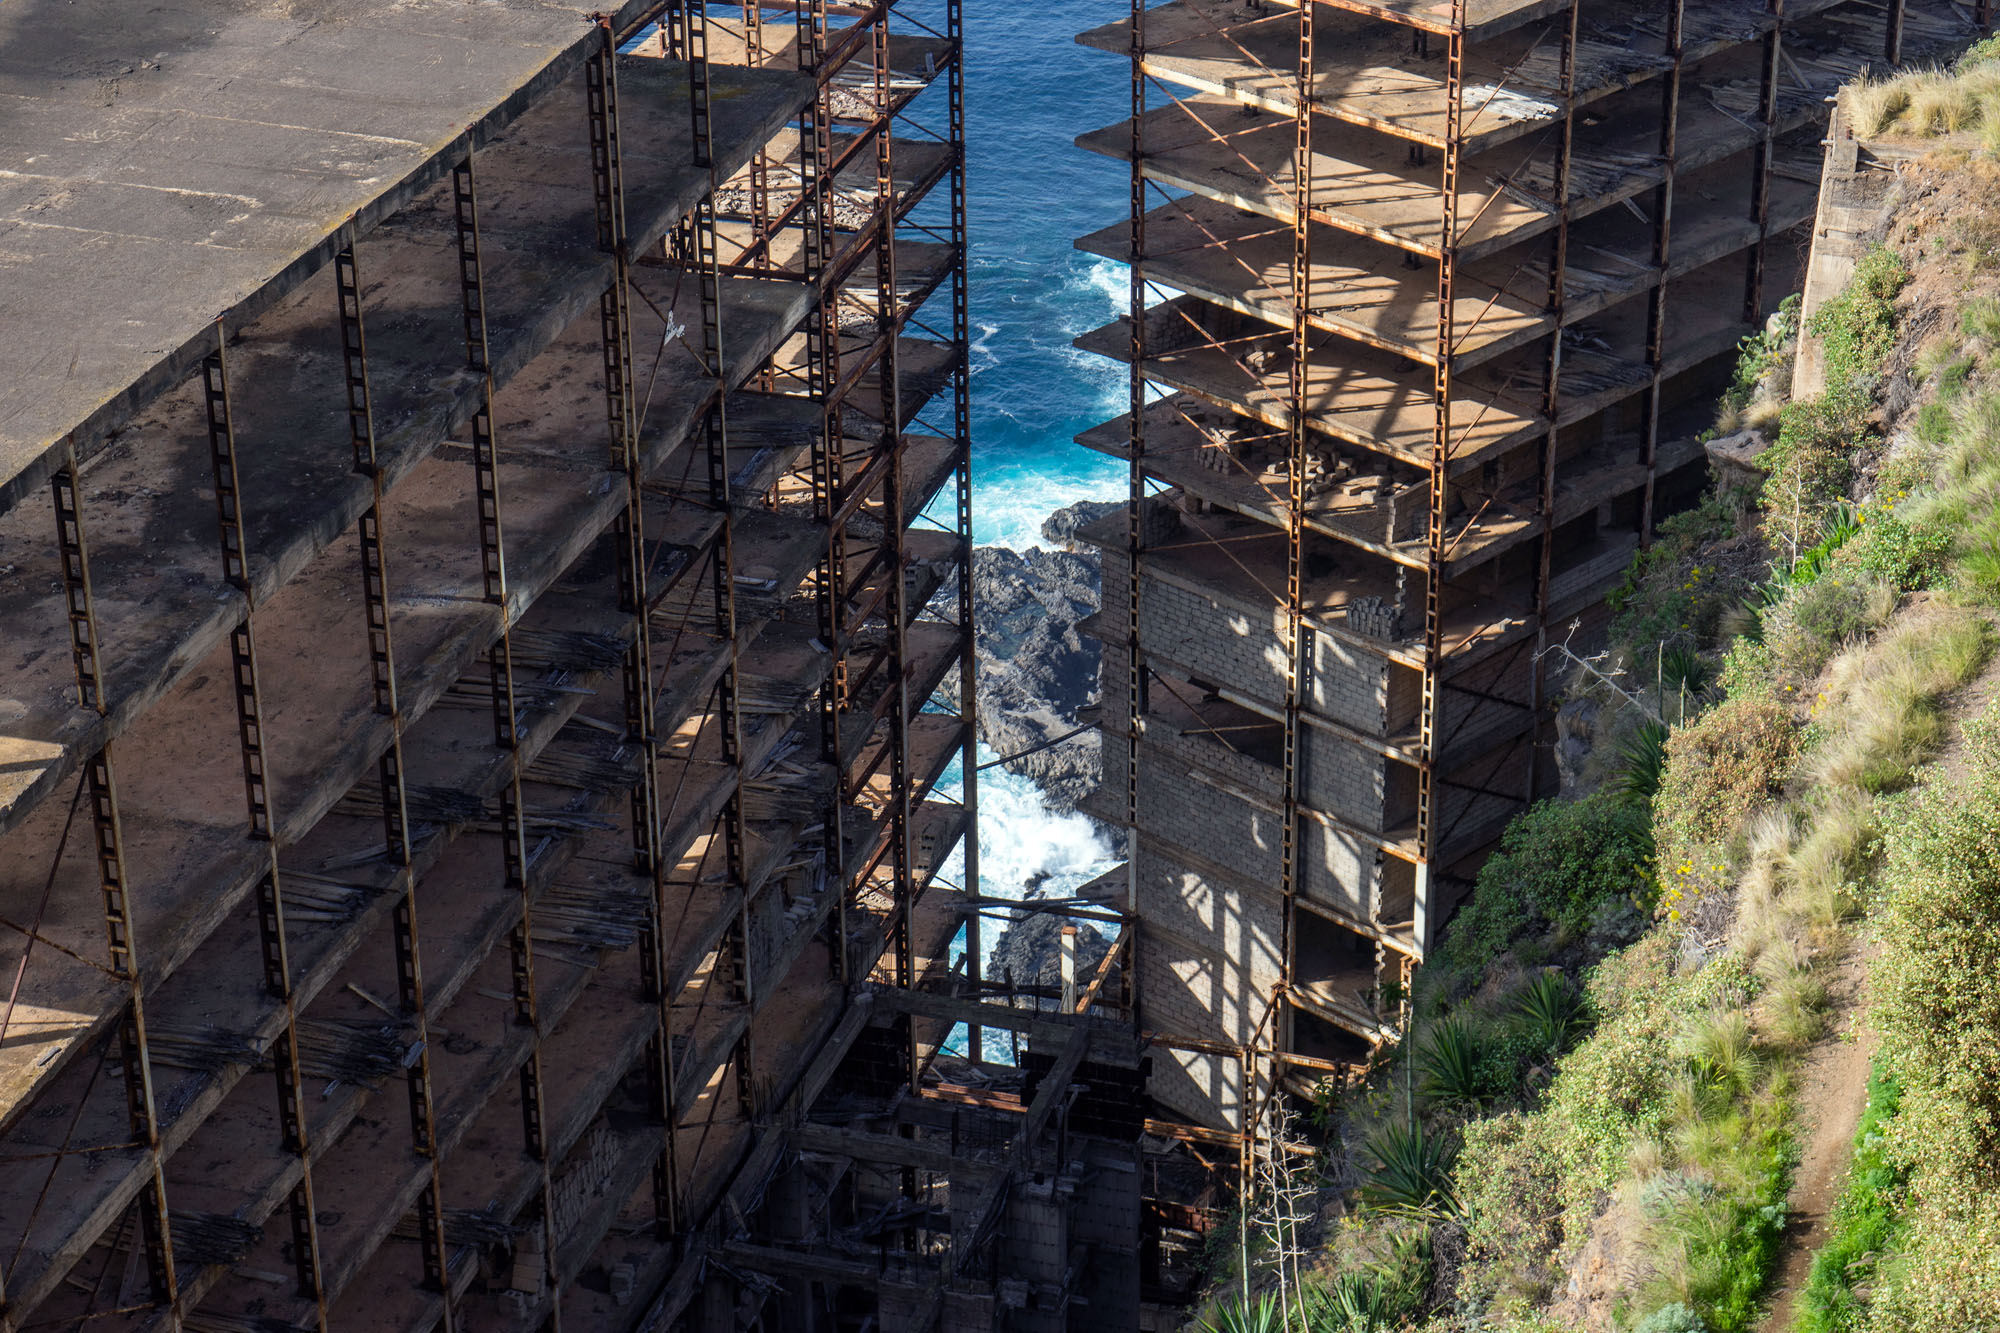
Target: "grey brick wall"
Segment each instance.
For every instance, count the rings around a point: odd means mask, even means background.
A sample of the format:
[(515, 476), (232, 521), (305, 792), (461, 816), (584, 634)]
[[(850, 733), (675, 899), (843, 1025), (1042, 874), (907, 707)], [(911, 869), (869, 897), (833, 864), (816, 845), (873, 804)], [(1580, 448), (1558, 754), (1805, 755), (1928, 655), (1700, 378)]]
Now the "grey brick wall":
[[(1270, 707), (1281, 707), (1285, 696), (1286, 652), (1284, 616), (1276, 601), (1256, 604), (1215, 593), (1201, 593), (1157, 577), (1143, 580), (1139, 632), (1148, 652)], [(1369, 734), (1386, 734), (1391, 714), (1389, 660), (1380, 654), (1325, 634), (1314, 635), (1311, 688), (1304, 705), (1311, 711)], [(1127, 571), (1123, 551), (1105, 552), (1102, 603), (1115, 618), (1126, 603)], [(1120, 637), (1119, 626), (1106, 626), (1113, 639)]]

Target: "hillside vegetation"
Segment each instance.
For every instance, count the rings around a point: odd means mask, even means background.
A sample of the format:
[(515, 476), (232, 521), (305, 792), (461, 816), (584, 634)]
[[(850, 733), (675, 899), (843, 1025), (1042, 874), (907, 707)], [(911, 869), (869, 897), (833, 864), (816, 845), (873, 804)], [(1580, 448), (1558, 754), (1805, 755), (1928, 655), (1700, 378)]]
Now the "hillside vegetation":
[[(1761, 486), (1713, 489), (1697, 507), (1666, 520), (1616, 598), (1610, 653), (1573, 677), (1573, 696), (1594, 696), (1600, 720), (1584, 793), (1538, 804), (1515, 821), (1420, 980), (1409, 1038), (1367, 1090), (1322, 1107), (1325, 1160), (1273, 1177), (1242, 1232), (1217, 1245), (1217, 1299), (1202, 1318), (1211, 1329), (1696, 1333), (1951, 1333), (2000, 1328), (2000, 711), (1990, 659), (2000, 623), (2000, 164), (1971, 144), (1905, 165), (1882, 239), (1804, 332), (1823, 344), (1827, 390), (1802, 402), (1787, 393), (1798, 319), (1789, 309), (1746, 346), (1718, 426), (1764, 433)], [(1859, 1118), (1850, 1165), (1836, 1165), (1836, 1202), (1808, 1235), (1787, 1223), (1808, 1132), (1837, 1103)], [(1978, 50), (1958, 74), (1863, 89), (1878, 126), (1901, 125), (1955, 77), (2000, 135), (2000, 68)], [(1780, 1323), (1769, 1306), (1774, 1274), (1793, 1255), (1802, 1267)]]

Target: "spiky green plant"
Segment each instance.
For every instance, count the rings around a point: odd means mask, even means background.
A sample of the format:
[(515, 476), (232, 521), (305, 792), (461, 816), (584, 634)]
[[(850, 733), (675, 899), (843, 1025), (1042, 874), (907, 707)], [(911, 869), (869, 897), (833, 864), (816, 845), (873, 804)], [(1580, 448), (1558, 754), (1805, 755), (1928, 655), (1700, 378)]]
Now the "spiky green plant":
[(1667, 762), (1666, 748), (1670, 730), (1664, 723), (1646, 722), (1622, 743), (1619, 751), (1620, 767), (1613, 781), (1616, 791), (1636, 802), (1649, 805), (1659, 790)]
[(1683, 692), (1692, 700), (1706, 691), (1713, 678), (1713, 667), (1692, 646), (1680, 644), (1664, 649), (1660, 661), (1660, 674), (1663, 691), (1676, 693)]
[(1309, 1333), (1372, 1333), (1389, 1327), (1396, 1314), (1381, 1284), (1373, 1275), (1361, 1273), (1345, 1273), (1336, 1278), (1324, 1289), (1310, 1297), (1306, 1306), (1306, 1323)]
[(1364, 1149), (1365, 1177), (1358, 1193), (1363, 1204), (1383, 1212), (1456, 1215), (1458, 1207), (1450, 1176), (1456, 1155), (1455, 1146), (1444, 1138), (1428, 1135), (1421, 1124), (1389, 1123), (1369, 1138)]
[(1269, 1294), (1252, 1299), (1240, 1298), (1217, 1309), (1201, 1323), (1202, 1333), (1279, 1333), (1285, 1326), (1284, 1314), (1277, 1301)]
[(1559, 972), (1544, 971), (1539, 973), (1524, 987), (1517, 1000), (1515, 1018), (1520, 1034), (1536, 1052), (1550, 1055), (1559, 1054), (1582, 1023), (1580, 998), (1575, 990)]
[(1462, 1018), (1450, 1017), (1438, 1022), (1424, 1038), (1417, 1055), (1426, 1095), (1443, 1103), (1478, 1103), (1485, 1093), (1481, 1067), (1485, 1054), (1485, 1045), (1476, 1029)]

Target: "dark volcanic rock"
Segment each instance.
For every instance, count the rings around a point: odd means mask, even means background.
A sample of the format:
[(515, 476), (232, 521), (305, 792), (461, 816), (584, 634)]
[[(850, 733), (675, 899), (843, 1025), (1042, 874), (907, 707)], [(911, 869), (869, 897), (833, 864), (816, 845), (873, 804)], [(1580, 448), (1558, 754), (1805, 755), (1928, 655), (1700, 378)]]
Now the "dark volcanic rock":
[[(1014, 985), (1059, 987), (1061, 983), (1061, 932), (1065, 919), (1054, 914), (1022, 917), (1004, 931), (993, 947), (987, 974), (989, 980), (1004, 981), (1010, 973)], [(1089, 922), (1079, 922), (1077, 938), (1077, 985), (1080, 991), (1085, 988), (1110, 947), (1109, 941)]]
[[(1080, 501), (1055, 511), (1042, 525), (1041, 532), (1044, 539), (1065, 550), (1079, 550), (1075, 535), (1078, 530), (1109, 514), (1121, 511), (1126, 507), (1123, 501), (1091, 501)], [(1081, 547), (1094, 566), (1097, 558), (1093, 548)]]
[(1092, 730), (1031, 754), (1024, 753), (1081, 726), (1079, 710), (1096, 702), (1099, 651), (1096, 642), (1079, 635), (1076, 622), (1098, 609), (1099, 567), (1094, 553), (1032, 549), (1023, 553), (1002, 547), (979, 547), (974, 552), (974, 584), (979, 614), (976, 637), (981, 737), (1001, 756), (1022, 755), (1006, 767), (1034, 780), (1054, 808), (1067, 812), (1097, 783), (1099, 738)]

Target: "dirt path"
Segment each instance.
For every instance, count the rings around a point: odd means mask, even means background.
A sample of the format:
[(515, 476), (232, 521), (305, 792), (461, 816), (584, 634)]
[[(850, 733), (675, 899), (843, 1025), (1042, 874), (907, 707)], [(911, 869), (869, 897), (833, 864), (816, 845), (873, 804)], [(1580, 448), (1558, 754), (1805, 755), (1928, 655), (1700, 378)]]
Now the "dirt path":
[(1814, 1256), (1826, 1241), (1831, 1211), (1840, 1197), (1856, 1128), (1866, 1104), (1868, 1080), (1878, 1038), (1861, 1019), (1868, 958), (1858, 951), (1849, 955), (1829, 976), (1830, 1003), (1837, 1020), (1831, 1029), (1808, 1053), (1799, 1072), (1797, 1102), (1807, 1129), (1789, 1201), (1790, 1214), (1783, 1243), (1783, 1256), (1771, 1289), (1771, 1306), (1762, 1326), (1763, 1333), (1790, 1333), (1796, 1296), (1804, 1288)]
[[(1857, 940), (1857, 947), (1829, 976), (1829, 1001), (1837, 1022), (1808, 1054), (1800, 1071), (1797, 1103), (1809, 1128), (1789, 1201), (1790, 1212), (1779, 1271), (1772, 1282), (1770, 1309), (1760, 1333), (1790, 1333), (1796, 1299), (1809, 1274), (1812, 1260), (1827, 1239), (1828, 1216), (1840, 1195), (1855, 1133), (1867, 1099), (1867, 1085), (1878, 1040), (1874, 1031), (1862, 1021), (1867, 968), (1874, 949)], [(1950, 700), (1950, 711), (1957, 722), (1982, 715), (2000, 696), (2000, 655)], [(1962, 736), (1955, 726), (1952, 739), (1932, 763), (1935, 777), (1948, 780), (1961, 774), (1966, 766)], [(1903, 614), (1925, 614), (1921, 603)]]

